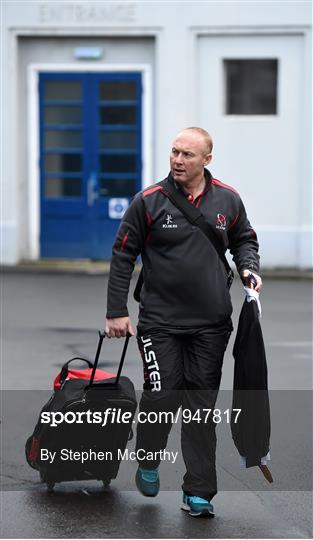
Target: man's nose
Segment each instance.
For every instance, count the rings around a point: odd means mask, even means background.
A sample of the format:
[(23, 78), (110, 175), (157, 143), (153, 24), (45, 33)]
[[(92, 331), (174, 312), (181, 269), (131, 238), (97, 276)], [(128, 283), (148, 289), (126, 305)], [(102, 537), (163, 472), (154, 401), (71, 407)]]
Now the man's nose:
[(178, 163), (182, 163), (183, 159), (181, 158), (183, 157), (181, 152), (179, 153), (175, 156), (175, 162)]

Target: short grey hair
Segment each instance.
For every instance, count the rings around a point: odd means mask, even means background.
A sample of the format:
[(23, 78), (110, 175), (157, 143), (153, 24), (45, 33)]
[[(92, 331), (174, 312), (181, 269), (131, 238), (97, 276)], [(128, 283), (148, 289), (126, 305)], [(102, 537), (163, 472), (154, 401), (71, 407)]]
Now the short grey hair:
[(213, 149), (213, 141), (212, 137), (205, 129), (198, 127), (188, 127), (182, 130), (183, 131), (187, 131), (191, 130), (201, 135), (205, 141), (206, 144), (209, 151), (209, 153), (211, 153)]

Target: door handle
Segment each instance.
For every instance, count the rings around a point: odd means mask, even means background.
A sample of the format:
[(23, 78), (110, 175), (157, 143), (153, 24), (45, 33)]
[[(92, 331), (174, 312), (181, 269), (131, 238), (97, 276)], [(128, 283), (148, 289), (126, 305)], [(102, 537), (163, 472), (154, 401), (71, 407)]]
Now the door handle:
[(91, 173), (88, 179), (87, 186), (87, 202), (89, 207), (93, 206), (95, 201), (98, 199), (99, 195), (98, 193), (97, 176), (95, 172), (91, 172)]

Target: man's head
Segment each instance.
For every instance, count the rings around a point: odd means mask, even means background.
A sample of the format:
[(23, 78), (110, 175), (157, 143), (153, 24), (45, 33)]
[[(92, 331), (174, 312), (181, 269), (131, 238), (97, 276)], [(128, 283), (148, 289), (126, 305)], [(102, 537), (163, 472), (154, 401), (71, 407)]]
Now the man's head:
[(195, 127), (191, 127), (185, 129), (178, 134), (173, 142), (170, 158), (171, 173), (175, 181), (184, 184), (200, 181), (203, 177), (203, 170), (205, 166), (209, 164), (212, 158), (212, 154), (213, 142), (211, 137), (208, 132), (201, 128)]

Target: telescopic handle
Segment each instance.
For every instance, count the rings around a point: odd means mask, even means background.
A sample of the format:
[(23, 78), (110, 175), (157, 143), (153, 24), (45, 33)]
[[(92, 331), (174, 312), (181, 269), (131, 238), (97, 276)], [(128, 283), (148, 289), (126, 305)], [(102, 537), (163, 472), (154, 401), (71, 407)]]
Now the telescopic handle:
[[(92, 371), (89, 383), (89, 387), (92, 386), (94, 380), (95, 374), (97, 368), (103, 341), (106, 336), (105, 332), (103, 332), (99, 331), (99, 339), (96, 353)], [(119, 380), (123, 366), (126, 354), (130, 336), (130, 334), (129, 333), (126, 337), (118, 369), (115, 381), (114, 380), (114, 385), (118, 385)]]

